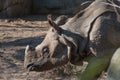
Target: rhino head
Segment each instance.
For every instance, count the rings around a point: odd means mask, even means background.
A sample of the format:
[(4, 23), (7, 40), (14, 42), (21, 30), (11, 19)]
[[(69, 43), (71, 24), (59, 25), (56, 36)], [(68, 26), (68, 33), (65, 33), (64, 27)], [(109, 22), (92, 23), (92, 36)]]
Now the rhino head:
[[(81, 59), (79, 52), (82, 51), (83, 47), (79, 47), (79, 45), (83, 45), (80, 42), (82, 41), (82, 37), (77, 34), (75, 34), (67, 30), (62, 28), (63, 27), (60, 27), (52, 20), (50, 16), (48, 16), (48, 21), (51, 27), (47, 33), (45, 37), (45, 38), (42, 43), (34, 48), (35, 47), (28, 46), (26, 47), (25, 54), (24, 66), (27, 70), (32, 71), (42, 71), (49, 70), (53, 68), (67, 64), (69, 62), (73, 63), (71, 64), (76, 64), (76, 62), (80, 59)], [(83, 63), (81, 62), (80, 62), (81, 64)]]

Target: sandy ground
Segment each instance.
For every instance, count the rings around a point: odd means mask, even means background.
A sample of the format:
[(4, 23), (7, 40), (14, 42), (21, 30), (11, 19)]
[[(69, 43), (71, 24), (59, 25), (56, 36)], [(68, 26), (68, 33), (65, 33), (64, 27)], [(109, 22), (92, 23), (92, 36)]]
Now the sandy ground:
[(64, 69), (59, 69), (59, 71), (55, 70), (53, 70), (45, 72), (38, 73), (36, 72), (32, 72), (28, 74), (24, 68), (23, 66), (24, 56), (24, 52), (26, 45), (30, 45), (35, 46), (39, 44), (40, 44), (43, 39), (45, 35), (47, 30), (48, 30), (49, 26), (46, 20), (47, 20), (46, 15), (42, 16), (37, 15), (35, 16), (29, 16), (21, 18), (2, 19), (0, 19), (0, 80), (75, 80), (75, 78), (69, 74), (64, 74), (64, 71), (61, 71)]
[[(26, 45), (30, 45), (35, 46), (39, 44), (40, 44), (43, 39), (45, 35), (47, 30), (48, 30), (49, 26), (46, 20), (47, 20), (46, 15), (38, 15), (34, 16), (29, 16), (21, 18), (16, 18), (4, 19), (0, 19), (0, 80), (76, 80), (76, 78), (73, 74), (70, 73), (70, 69), (72, 69), (71, 65), (70, 68), (67, 67), (65, 72), (63, 68), (61, 69), (55, 69), (50, 71), (42, 72), (32, 72), (28, 74), (26, 70), (25, 70), (23, 66), (24, 56), (24, 52)], [(104, 80), (106, 79), (101, 79)]]

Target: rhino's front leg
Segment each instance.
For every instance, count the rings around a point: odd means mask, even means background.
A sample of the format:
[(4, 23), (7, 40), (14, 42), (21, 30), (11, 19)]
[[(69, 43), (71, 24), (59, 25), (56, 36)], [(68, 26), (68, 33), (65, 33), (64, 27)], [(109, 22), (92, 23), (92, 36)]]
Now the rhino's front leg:
[[(97, 79), (101, 73), (103, 71), (108, 67), (110, 59), (108, 56), (102, 56), (100, 57), (93, 57), (89, 62), (85, 70), (79, 77), (80, 80), (97, 80)], [(77, 75), (78, 75), (78, 74), (77, 73)]]

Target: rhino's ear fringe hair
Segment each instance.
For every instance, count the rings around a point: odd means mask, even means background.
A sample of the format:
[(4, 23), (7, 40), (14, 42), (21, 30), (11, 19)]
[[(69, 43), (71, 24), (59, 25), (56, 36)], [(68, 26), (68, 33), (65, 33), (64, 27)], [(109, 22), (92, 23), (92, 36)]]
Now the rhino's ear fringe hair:
[(49, 23), (51, 27), (53, 27), (56, 31), (61, 32), (62, 29), (52, 20), (51, 15), (49, 15), (47, 16), (48, 22)]

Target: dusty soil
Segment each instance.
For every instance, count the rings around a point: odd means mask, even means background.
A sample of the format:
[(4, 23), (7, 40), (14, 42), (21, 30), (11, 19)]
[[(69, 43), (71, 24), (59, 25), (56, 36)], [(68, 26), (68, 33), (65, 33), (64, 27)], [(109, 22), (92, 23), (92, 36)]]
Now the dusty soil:
[[(0, 80), (74, 80), (76, 79), (72, 76), (69, 75), (72, 75), (67, 73), (65, 74), (62, 68), (57, 71), (58, 69), (50, 70), (52, 71), (40, 72), (31, 72), (28, 74), (24, 68), (23, 66), (24, 56), (24, 52), (26, 45), (30, 45), (35, 46), (39, 44), (40, 44), (43, 39), (45, 34), (49, 27), (49, 26), (46, 20), (47, 20), (46, 15), (38, 15), (34, 16), (29, 16), (21, 18), (16, 18), (4, 19), (0, 19), (0, 74)], [(54, 19), (56, 17), (55, 15)]]
[[(25, 70), (23, 66), (24, 56), (24, 52), (26, 45), (30, 45), (35, 46), (39, 44), (40, 44), (43, 39), (45, 35), (47, 30), (48, 30), (49, 26), (46, 20), (47, 20), (46, 15), (37, 15), (35, 16), (28, 16), (20, 18), (14, 18), (4, 19), (0, 19), (0, 80), (76, 80), (76, 76), (75, 78), (73, 71), (71, 74), (71, 68), (72, 70), (74, 66), (70, 66), (64, 69), (63, 68), (55, 69), (50, 71), (42, 72), (31, 72), (28, 74), (26, 70)], [(56, 15), (55, 17), (57, 17)], [(105, 80), (104, 78), (103, 80)]]

